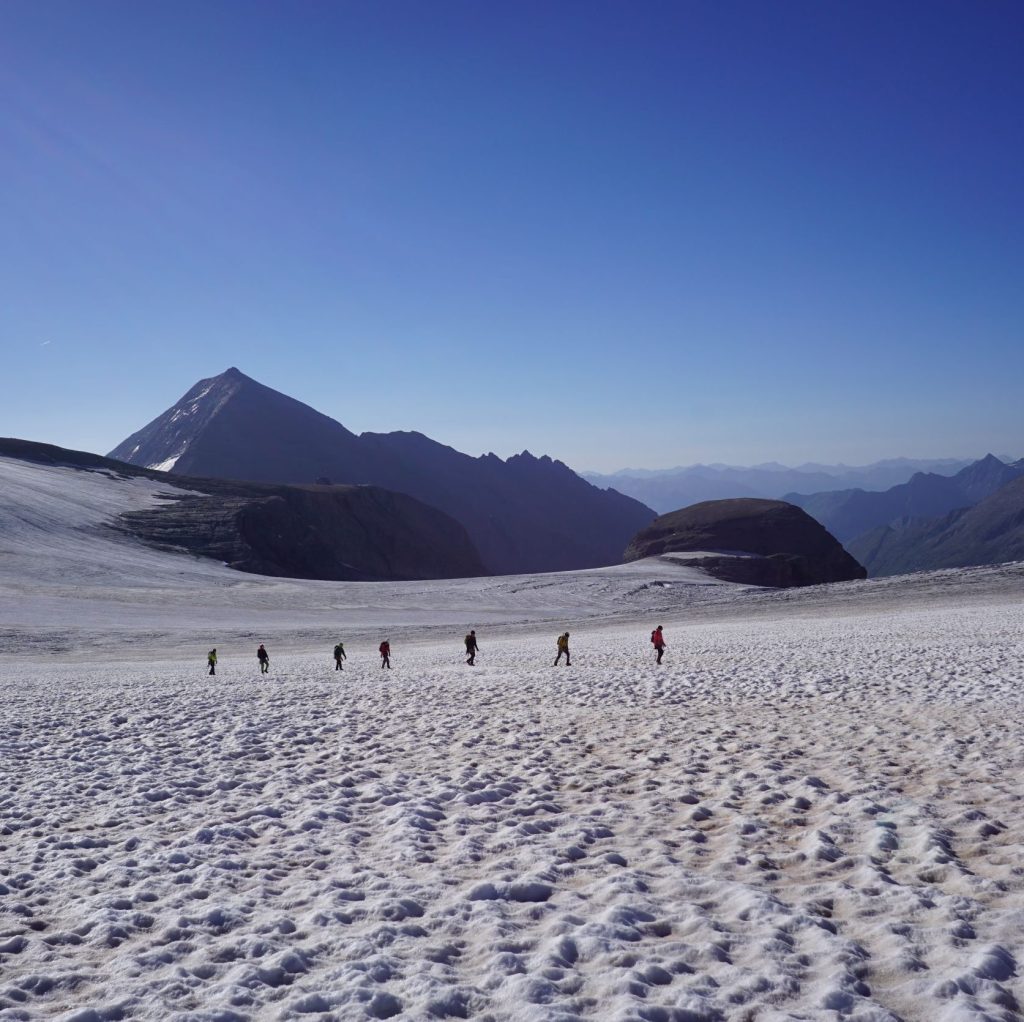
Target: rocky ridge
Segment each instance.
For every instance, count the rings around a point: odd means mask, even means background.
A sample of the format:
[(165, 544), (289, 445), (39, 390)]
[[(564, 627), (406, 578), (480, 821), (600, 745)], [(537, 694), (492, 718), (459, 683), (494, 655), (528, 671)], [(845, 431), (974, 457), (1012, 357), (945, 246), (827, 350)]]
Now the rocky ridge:
[(595, 567), (618, 563), (623, 546), (636, 531), (656, 517), (648, 507), (611, 489), (603, 490), (589, 484), (560, 461), (524, 452), (506, 460), (490, 454), (474, 458), (416, 432), (367, 433), (357, 436), (335, 420), (232, 369), (198, 383), (177, 404), (114, 449), (109, 456), (134, 464), (205, 477), (273, 483), (310, 484), (320, 480), (374, 485), (407, 494), (446, 513), (464, 526), (490, 574), (504, 574)]

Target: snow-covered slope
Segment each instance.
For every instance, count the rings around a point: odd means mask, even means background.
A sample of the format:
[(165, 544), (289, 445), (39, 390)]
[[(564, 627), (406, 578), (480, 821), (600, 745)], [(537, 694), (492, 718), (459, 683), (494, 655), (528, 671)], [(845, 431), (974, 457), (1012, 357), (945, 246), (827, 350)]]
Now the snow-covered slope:
[[(1024, 886), (1021, 880), (1024, 566), (1011, 565), (776, 592), (719, 584), (666, 559), (589, 572), (424, 583), (313, 583), (257, 578), (107, 534), (102, 522), (124, 503), (159, 501), (159, 483), (102, 479), (34, 466), (0, 488), (0, 1019), (432, 1019), (687, 1022), (698, 1020), (1012, 1020), (1020, 1017)], [(553, 668), (555, 634), (571, 630), (573, 666)], [(464, 665), (460, 638), (473, 625), (481, 641), (477, 668)], [(646, 635), (664, 623), (670, 648), (657, 668)], [(386, 633), (395, 649), (394, 670), (381, 671), (374, 650)], [(256, 642), (269, 645), (271, 674), (257, 674)], [(334, 672), (329, 650), (346, 640), (345, 672)], [(202, 663), (211, 644), (222, 654), (216, 678)]]
[(136, 581), (152, 582), (177, 578), (186, 561), (153, 550), (109, 528), (122, 512), (145, 510), (159, 506), (167, 497), (184, 494), (184, 490), (145, 478), (131, 478), (103, 470), (93, 471), (41, 464), (0, 456), (0, 578), (7, 586), (30, 580), (33, 585), (55, 583), (74, 586), (123, 585)]
[(671, 587), (720, 589), (723, 585), (698, 570), (669, 562), (622, 566), (573, 573), (387, 584), (308, 582), (246, 575), (188, 555), (158, 551), (109, 528), (118, 513), (150, 507), (181, 490), (145, 479), (126, 479), (106, 473), (0, 459), (0, 653), (36, 648), (79, 656), (92, 648), (115, 660), (194, 642), (215, 644), (250, 638), (257, 630), (271, 628), (278, 643), (301, 645), (342, 627), (365, 631), (460, 624), (470, 618), (480, 621), (561, 621), (567, 614), (583, 619), (662, 605)]

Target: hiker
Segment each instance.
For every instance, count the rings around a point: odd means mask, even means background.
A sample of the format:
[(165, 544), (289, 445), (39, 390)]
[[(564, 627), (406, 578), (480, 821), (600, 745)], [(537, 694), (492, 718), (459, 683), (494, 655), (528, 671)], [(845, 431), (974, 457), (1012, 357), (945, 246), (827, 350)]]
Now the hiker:
[(651, 641), (657, 654), (656, 664), (661, 664), (663, 655), (666, 645), (663, 635), (663, 626), (659, 625), (651, 634)]
[(209, 668), (209, 675), (215, 675), (215, 669), (217, 661), (217, 651), (215, 647), (207, 654), (207, 661)]
[(468, 658), (465, 662), (471, 666), (475, 665), (475, 655), (479, 648), (476, 640), (475, 630), (471, 630), (465, 637), (465, 645)]
[(379, 646), (379, 651), (381, 658), (381, 667), (382, 669), (386, 668), (391, 669), (390, 658), (390, 646), (389, 642), (386, 638)]
[(334, 647), (334, 651), (335, 670), (343, 670), (342, 661), (347, 659), (343, 643), (339, 642)]
[(269, 669), (269, 655), (263, 643), (258, 646), (257, 656), (260, 666), (260, 672), (263, 674), (268, 673)]
[(557, 647), (558, 653), (554, 665), (557, 667), (564, 653), (566, 660), (566, 666), (571, 666), (569, 646), (569, 632), (567, 631), (558, 637), (557, 642)]

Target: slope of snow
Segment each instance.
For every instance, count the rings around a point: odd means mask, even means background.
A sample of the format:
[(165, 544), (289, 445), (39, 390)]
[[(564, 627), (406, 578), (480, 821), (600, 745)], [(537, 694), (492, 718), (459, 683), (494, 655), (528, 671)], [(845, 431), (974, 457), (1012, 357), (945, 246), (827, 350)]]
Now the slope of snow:
[[(0, 1019), (443, 1019), (632, 1022), (1019, 1019), (1024, 926), (1022, 743), (1024, 736), (1024, 566), (1012, 565), (777, 593), (712, 583), (694, 570), (658, 561), (562, 575), (370, 585), (262, 579), (139, 545), (103, 527), (118, 508), (152, 505), (169, 487), (8, 462), (0, 477)], [(646, 638), (655, 623), (665, 624), (670, 649), (657, 669)], [(572, 631), (573, 667), (552, 667), (555, 634)], [(464, 665), (460, 638), (473, 625), (482, 645), (476, 669)], [(374, 650), (386, 631), (395, 649), (394, 670), (381, 671)], [(211, 644), (223, 655), (215, 678), (207, 677), (202, 660)], [(336, 673), (329, 648), (341, 637), (351, 657)], [(256, 642), (269, 645), (271, 674), (257, 674)]]
[(157, 471), (170, 472), (181, 456), (182, 452), (161, 462), (147, 466), (149, 469)]
[(315, 582), (267, 578), (235, 572), (212, 561), (155, 550), (109, 528), (118, 512), (153, 506), (182, 490), (143, 479), (124, 479), (103, 473), (37, 465), (0, 458), (0, 654), (35, 648), (56, 652), (71, 648), (77, 657), (90, 648), (115, 659), (186, 642), (221, 643), (251, 638), (255, 629), (273, 630), (277, 644), (306, 645), (311, 635), (331, 634), (343, 621), (348, 629), (403, 628), (462, 623), (466, 620), (515, 622), (550, 620), (560, 625), (566, 615), (588, 618), (677, 602), (684, 593), (735, 589), (693, 568), (665, 561), (562, 574), (387, 584)]

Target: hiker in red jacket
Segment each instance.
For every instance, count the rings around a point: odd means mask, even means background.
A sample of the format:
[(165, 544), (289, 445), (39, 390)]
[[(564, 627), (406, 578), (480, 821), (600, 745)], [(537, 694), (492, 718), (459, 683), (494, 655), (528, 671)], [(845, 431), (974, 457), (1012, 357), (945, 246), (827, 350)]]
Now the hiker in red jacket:
[(382, 669), (386, 668), (391, 669), (390, 658), (390, 646), (389, 642), (386, 638), (379, 646), (379, 652), (382, 660), (381, 667)]
[(651, 641), (657, 654), (656, 664), (661, 664), (663, 655), (666, 645), (663, 635), (663, 626), (659, 625), (651, 634)]

